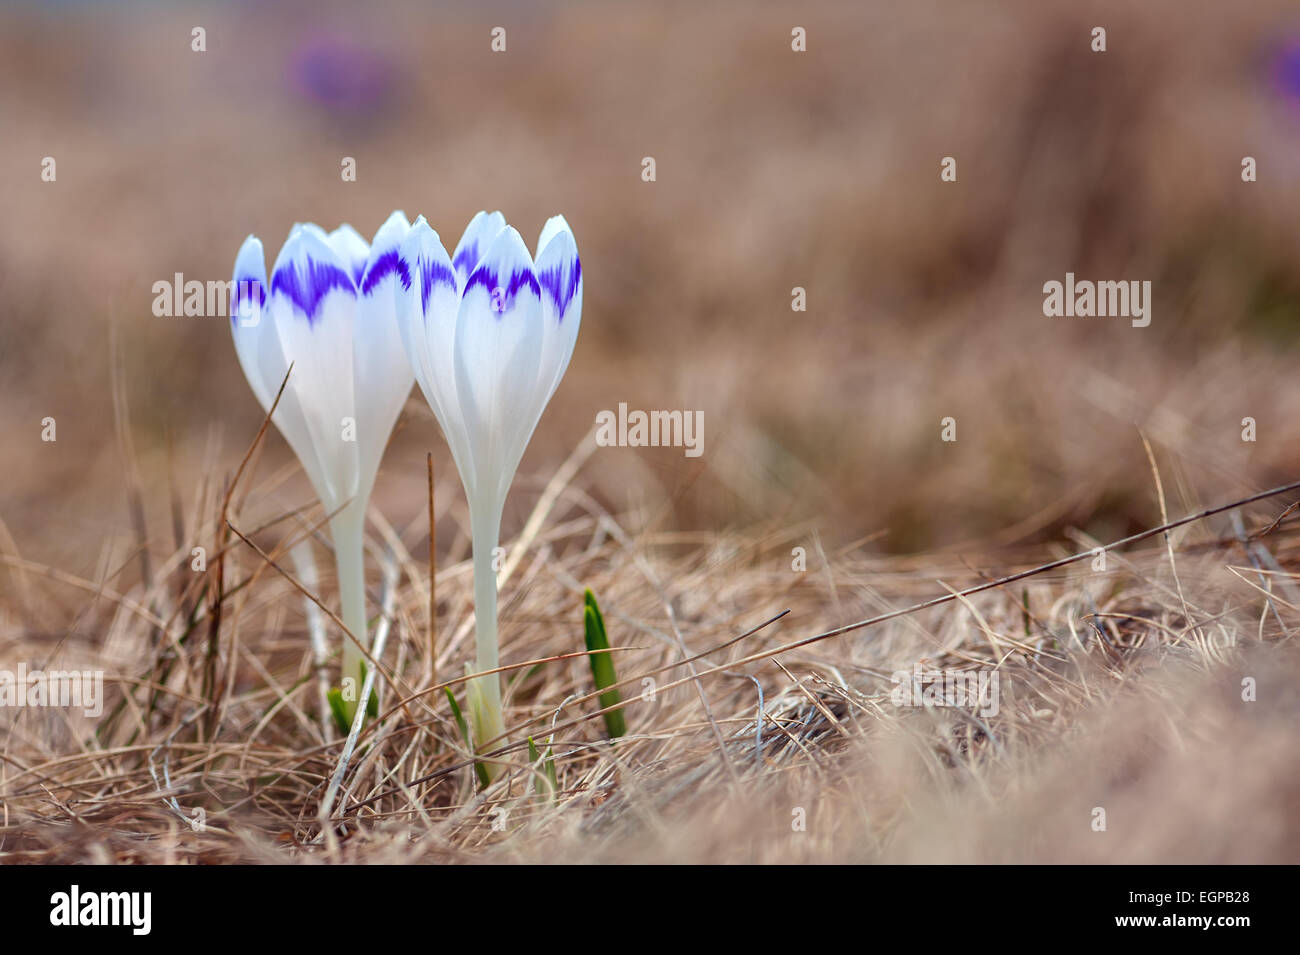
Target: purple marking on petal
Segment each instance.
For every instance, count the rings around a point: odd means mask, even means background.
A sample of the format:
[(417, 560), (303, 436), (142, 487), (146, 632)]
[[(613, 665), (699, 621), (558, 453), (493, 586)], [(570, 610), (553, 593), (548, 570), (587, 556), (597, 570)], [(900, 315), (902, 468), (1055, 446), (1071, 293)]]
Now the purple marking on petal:
[[(465, 292), (466, 296), (476, 286), (482, 286), (487, 292), (492, 302), (493, 309), (498, 315), (512, 309), (517, 292), (522, 288), (527, 287), (540, 298), (540, 287), (536, 277), (531, 269), (515, 270), (505, 281), (488, 267), (481, 267), (472, 274), (466, 285)], [(505, 293), (500, 299), (496, 294), (498, 289)]]
[(478, 248), (478, 244), (476, 241), (470, 243), (459, 251), (454, 258), (453, 265), (456, 270), (468, 273), (475, 268), (479, 261)]
[(353, 275), (354, 285), (360, 287), (365, 270), (367, 264), (365, 260), (360, 260), (353, 265)]
[[(422, 280), (421, 291), (421, 300), (422, 312), (427, 316), (429, 299), (435, 285), (443, 284), (449, 287), (453, 292), (457, 290), (456, 274), (445, 265), (435, 260), (418, 258), (417, 265)], [(412, 279), (410, 265), (407, 261), (399, 259), (397, 271), (404, 290), (410, 291)]]
[(317, 312), (328, 293), (336, 289), (347, 291), (355, 295), (355, 285), (349, 274), (331, 263), (323, 263), (307, 258), (304, 269), (300, 271), (296, 263), (291, 262), (277, 269), (272, 276), (271, 285), (272, 293), (282, 293), (304, 312), (310, 325), (315, 320)]
[(247, 302), (251, 302), (256, 298), (258, 310), (265, 306), (266, 292), (260, 279), (250, 276), (235, 278), (235, 287), (232, 299), (229, 305), (229, 314), (233, 325), (242, 313), (243, 306)]
[[(372, 293), (379, 282), (389, 275), (396, 273), (401, 275), (402, 263), (397, 249), (392, 249), (378, 257), (366, 272), (363, 279), (359, 279), (360, 288), (362, 295), (368, 295)], [(409, 276), (403, 281), (404, 287), (409, 288)]]
[(455, 273), (440, 262), (431, 260), (421, 260), (420, 265), (422, 281), (422, 288), (421, 293), (423, 313), (427, 316), (428, 310), (428, 305), (432, 290), (435, 285), (441, 283), (456, 291), (457, 286)]
[(555, 305), (558, 313), (558, 320), (562, 321), (567, 308), (575, 296), (581, 277), (581, 266), (579, 258), (575, 255), (572, 261), (572, 267), (566, 270), (564, 261), (555, 267), (538, 272), (537, 277), (540, 285)]

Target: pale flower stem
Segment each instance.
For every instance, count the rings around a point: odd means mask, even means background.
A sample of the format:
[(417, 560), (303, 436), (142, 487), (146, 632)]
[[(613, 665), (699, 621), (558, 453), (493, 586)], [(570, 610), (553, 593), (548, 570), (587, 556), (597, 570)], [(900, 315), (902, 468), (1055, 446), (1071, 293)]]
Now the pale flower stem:
[[(497, 573), (493, 566), (495, 549), (498, 545), (502, 508), (492, 501), (485, 506), (474, 508), (471, 515), (477, 656), (477, 669), (481, 672), (499, 667), (497, 625)], [(475, 717), (475, 746), (480, 750), (491, 740), (504, 732), (499, 673), (476, 678), (475, 693), (480, 710), (471, 714)], [(498, 740), (491, 747), (498, 747), (504, 741)]]
[[(331, 522), (331, 531), (334, 543), (341, 608), (341, 619), (358, 641), (366, 642), (367, 621), (365, 605), (364, 550), (364, 508), (354, 500), (335, 516)], [(364, 657), (359, 646), (345, 634), (343, 640), (341, 680), (353, 679), (352, 694), (344, 693), (345, 710), (349, 716), (354, 712), (362, 686)]]

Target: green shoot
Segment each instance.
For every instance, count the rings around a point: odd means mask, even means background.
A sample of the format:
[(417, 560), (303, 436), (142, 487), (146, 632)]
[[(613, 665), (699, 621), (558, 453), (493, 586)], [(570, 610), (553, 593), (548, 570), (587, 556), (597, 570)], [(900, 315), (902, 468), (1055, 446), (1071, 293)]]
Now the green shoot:
[[(621, 695), (615, 686), (617, 679), (604, 621), (592, 590), (586, 589), (584, 596), (584, 620), (586, 648), (596, 690), (601, 691), (598, 700), (602, 710), (621, 703)], [(619, 709), (603, 714), (608, 736), (612, 739), (626, 735), (626, 723), (623, 711)]]
[[(450, 687), (444, 687), (453, 717), (469, 750), (473, 751), (469, 728), (461, 710)], [(475, 768), (481, 788), (486, 788), (490, 782), (487, 768), (483, 763), (475, 762)]]

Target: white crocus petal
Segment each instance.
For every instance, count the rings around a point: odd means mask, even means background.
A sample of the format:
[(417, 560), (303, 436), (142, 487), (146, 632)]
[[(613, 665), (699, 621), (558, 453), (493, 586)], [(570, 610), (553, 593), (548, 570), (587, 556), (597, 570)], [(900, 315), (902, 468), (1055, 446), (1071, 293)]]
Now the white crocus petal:
[(528, 250), (518, 232), (508, 227), (493, 240), (465, 285), (457, 318), (454, 347), (457, 395), (473, 454), (474, 488), (470, 493), (500, 507), (536, 422), (533, 409), (540, 403), (537, 384), (543, 329), (541, 295)]
[(288, 238), (292, 239), (300, 232), (307, 232), (315, 236), (325, 243), (330, 245), (330, 235), (321, 227), (317, 224), (312, 222), (294, 223), (290, 230)]
[(535, 252), (535, 261), (540, 259), (542, 254), (553, 239), (561, 233), (567, 233), (572, 237), (573, 233), (565, 217), (561, 214), (557, 214), (546, 221), (540, 233)]
[(452, 260), (457, 276), (458, 288), (464, 289), (470, 275), (482, 259), (491, 243), (507, 225), (506, 219), (500, 211), (489, 213), (480, 211), (473, 217), (463, 233), (452, 256)]
[[(414, 373), (450, 445), (468, 498), (472, 542), (477, 670), (483, 674), (468, 685), (475, 748), (482, 752), (495, 746), (504, 735), (498, 669), (496, 552), (505, 497), (541, 414), (569, 363), (578, 331), (582, 305), (582, 277), (575, 239), (563, 217), (552, 218), (542, 230), (536, 265), (518, 233), (497, 213), (479, 212), (470, 223), (451, 257), (422, 216), (411, 228), (400, 249), (404, 291), (398, 295), (398, 321)], [(495, 776), (502, 764), (486, 761), (489, 773)]]
[[(252, 389), (265, 410), (269, 407), (272, 396), (269, 392), (270, 387), (278, 388), (279, 382), (269, 386), (264, 380), (260, 360), (264, 332), (269, 331), (274, 338), (274, 323), (264, 320), (268, 288), (263, 245), (255, 236), (249, 235), (241, 246), (234, 266), (233, 279), (234, 284), (229, 310), (237, 356)], [(279, 350), (277, 338), (273, 343), (278, 354)]]
[(329, 234), (313, 223), (295, 224), (267, 280), (262, 245), (251, 236), (237, 255), (232, 330), (239, 360), (260, 403), (268, 408), (291, 366), (292, 372), (274, 415), (275, 423), (298, 456), (330, 518), (343, 626), (354, 637), (344, 641), (342, 668), (345, 715), (359, 703), (346, 692), (362, 685), (367, 622), (364, 577), (364, 533), (366, 504), (383, 449), (413, 381), (396, 314), (401, 273), (399, 251), (409, 227), (403, 214), (395, 212), (376, 234), (374, 248), (346, 224)]
[[(540, 403), (537, 384), (543, 321), (540, 291), (527, 248), (516, 230), (506, 227), (492, 240), (465, 284), (457, 316), (453, 345), (456, 393), (473, 465), (468, 471), (460, 466), (469, 504), (472, 542), (477, 666), (480, 672), (494, 671), (500, 663), (497, 630), (497, 578), (492, 558), (498, 543), (504, 499), (535, 422), (531, 409)], [(475, 748), (492, 748), (504, 734), (499, 678), (494, 674), (476, 679), (469, 689)], [(501, 764), (488, 763), (489, 776), (498, 774)]]
[(581, 319), (583, 289), (581, 264), (574, 235), (562, 215), (548, 219), (539, 239), (535, 270), (541, 290), (544, 318), (543, 340), (538, 383), (548, 402), (555, 391), (567, 368), (575, 346)]
[(472, 474), (472, 457), (467, 446), (468, 435), (461, 415), (455, 382), (454, 341), (460, 298), (460, 286), (451, 259), (436, 233), (421, 215), (412, 226), (401, 246), (400, 261), (402, 287), (398, 293), (398, 321), (416, 379), (446, 438), (458, 468), (464, 476)]
[(327, 236), (328, 244), (345, 264), (355, 284), (359, 285), (369, 257), (370, 246), (363, 237), (349, 224), (344, 223)]
[[(238, 359), (253, 391), (264, 411), (269, 411), (289, 368), (281, 346), (266, 274), (263, 248), (260, 240), (250, 235), (241, 247), (236, 262), (233, 279), (235, 285), (231, 302), (232, 333)], [(287, 386), (276, 407), (273, 421), (300, 460), (318, 495), (329, 486), (295, 389)]]
[[(285, 361), (294, 367), (289, 383), (302, 409), (310, 446), (314, 448), (322, 469), (316, 490), (327, 510), (333, 511), (354, 496), (357, 490), (357, 450), (353, 403), (352, 336), (356, 305), (356, 288), (345, 263), (314, 228), (295, 229), (282, 249), (271, 273), (269, 303)], [(286, 432), (286, 437), (304, 462), (309, 458), (294, 436)]]
[(400, 291), (399, 248), (410, 227), (403, 212), (393, 213), (377, 232), (361, 277), (352, 346), (355, 413), (357, 428), (359, 479), (359, 496), (366, 499), (373, 484), (384, 449), (413, 383), (413, 374), (405, 351), (396, 313), (397, 297)]

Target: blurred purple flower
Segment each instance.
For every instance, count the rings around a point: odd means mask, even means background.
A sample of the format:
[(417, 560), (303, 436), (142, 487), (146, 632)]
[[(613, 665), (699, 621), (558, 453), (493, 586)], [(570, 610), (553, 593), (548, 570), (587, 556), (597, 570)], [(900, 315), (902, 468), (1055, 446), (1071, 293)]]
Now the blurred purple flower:
[(1300, 38), (1288, 41), (1273, 59), (1273, 70), (1274, 82), (1278, 92), (1295, 106), (1300, 107)]
[(342, 36), (326, 35), (309, 40), (300, 47), (293, 59), (291, 77), (295, 90), (305, 98), (335, 113), (352, 116), (372, 114), (388, 104), (395, 86), (394, 71), (385, 59), (374, 52)]

